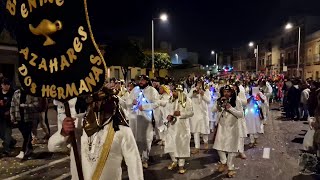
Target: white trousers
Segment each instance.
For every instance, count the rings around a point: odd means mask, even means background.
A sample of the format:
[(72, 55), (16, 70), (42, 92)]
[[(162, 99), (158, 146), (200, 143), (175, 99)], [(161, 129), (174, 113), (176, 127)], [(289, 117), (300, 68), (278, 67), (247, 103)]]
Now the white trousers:
[(178, 162), (178, 166), (180, 167), (184, 167), (185, 163), (185, 159), (181, 158), (179, 158), (177, 159), (174, 155), (174, 153), (169, 153), (170, 156), (172, 161), (174, 162)]
[(255, 138), (256, 140), (258, 138), (258, 134), (251, 134), (249, 135), (250, 139), (250, 143), (255, 143)]
[(239, 140), (240, 142), (239, 153), (244, 153), (244, 144), (245, 138), (240, 138)]
[(229, 152), (219, 151), (218, 150), (219, 159), (220, 157), (220, 162), (223, 164), (227, 164), (228, 168), (228, 170), (235, 170), (234, 164), (233, 162), (236, 155), (236, 153)]
[(151, 121), (150, 121), (145, 118), (141, 116), (137, 116), (136, 118), (130, 118), (129, 121), (130, 128), (131, 128), (137, 144), (139, 151), (139, 152), (141, 155), (142, 161), (148, 161), (152, 143), (154, 134), (153, 127)]
[[(200, 149), (200, 133), (194, 133), (194, 136), (195, 148)], [(208, 136), (210, 135), (204, 134), (202, 135), (204, 143), (208, 143)]]

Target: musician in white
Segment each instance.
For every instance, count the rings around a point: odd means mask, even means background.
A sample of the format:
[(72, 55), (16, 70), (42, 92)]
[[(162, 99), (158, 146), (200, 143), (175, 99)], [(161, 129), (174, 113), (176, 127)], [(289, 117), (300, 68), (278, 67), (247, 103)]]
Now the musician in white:
[[(139, 153), (131, 129), (127, 126), (126, 121), (117, 96), (115, 95), (119, 92), (113, 93), (104, 90), (105, 94), (106, 95), (96, 101), (92, 102), (88, 109), (85, 120), (83, 122), (83, 127), (77, 127), (77, 129), (83, 129), (83, 133), (81, 137), (81, 141), (78, 141), (78, 145), (81, 142), (80, 153), (84, 180), (102, 180), (111, 178), (117, 180), (121, 180), (122, 173), (121, 164), (124, 157), (128, 170), (129, 179), (139, 180), (143, 180), (143, 173)], [(68, 143), (68, 139), (72, 132), (76, 130), (75, 122), (73, 118), (66, 117), (63, 121), (62, 128), (59, 132), (53, 139), (49, 141), (49, 150), (53, 152), (57, 151), (57, 147), (69, 144)], [(79, 179), (76, 168), (76, 164), (71, 162), (71, 169), (72, 179), (76, 180)]]
[(186, 158), (190, 157), (190, 142), (191, 136), (190, 131), (189, 118), (194, 115), (191, 98), (190, 100), (184, 92), (183, 94), (183, 89), (181, 85), (179, 85), (172, 91), (172, 96), (169, 101), (169, 102), (165, 108), (167, 113), (167, 118), (168, 122), (166, 123), (168, 127), (166, 134), (164, 151), (170, 155), (172, 162), (168, 167), (169, 170), (172, 170), (179, 166), (179, 173), (183, 174), (187, 171), (184, 167)]
[(123, 108), (126, 116), (129, 120), (129, 114), (131, 109), (128, 108), (126, 104), (126, 102), (129, 97), (132, 90), (136, 87), (136, 83), (134, 82), (129, 82), (128, 84), (127, 91), (123, 94), (124, 95), (120, 97), (120, 104)]
[(155, 126), (155, 132), (159, 139), (160, 140), (158, 144), (161, 145), (163, 145), (164, 138), (163, 135), (163, 129), (159, 128), (162, 127), (163, 127), (163, 122), (166, 121), (165, 111), (165, 107), (167, 103), (168, 103), (171, 96), (170, 94), (171, 92), (168, 86), (164, 85), (161, 85), (159, 89), (159, 101), (158, 101), (160, 106), (154, 110)]
[(266, 97), (266, 101), (263, 103), (261, 107), (263, 112), (264, 117), (263, 124), (266, 124), (267, 119), (268, 121), (269, 115), (269, 105), (270, 99), (272, 95), (273, 89), (269, 82), (265, 80), (262, 80), (259, 85), (260, 85), (261, 90), (265, 97)]
[(221, 173), (228, 170), (228, 177), (234, 177), (236, 173), (233, 161), (235, 156), (239, 152), (241, 144), (240, 142), (241, 134), (239, 127), (240, 119), (244, 117), (243, 112), (243, 108), (240, 101), (238, 100), (234, 91), (229, 85), (226, 85), (223, 90), (223, 93), (219, 99), (218, 99), (213, 108), (213, 112), (217, 112), (217, 132), (213, 148), (217, 150), (219, 155), (221, 164), (219, 166), (217, 171)]
[[(239, 157), (242, 159), (246, 159), (247, 158), (244, 152), (244, 142), (246, 137), (247, 139), (248, 132), (246, 123), (246, 119), (244, 118), (240, 118), (240, 124), (239, 122), (240, 128), (239, 126), (241, 136), (240, 141)], [(243, 86), (241, 85), (240, 81), (236, 81), (235, 84), (234, 89), (237, 95), (237, 98), (241, 103), (244, 111), (247, 104), (247, 99), (245, 94), (245, 90)]]
[(194, 116), (190, 118), (190, 123), (191, 133), (193, 133), (194, 137), (195, 144), (195, 148), (192, 152), (192, 154), (196, 154), (200, 152), (200, 134), (202, 134), (205, 150), (208, 150), (208, 137), (210, 133), (210, 129), (209, 122), (210, 121), (209, 116), (208, 107), (211, 101), (210, 93), (209, 90), (205, 89), (203, 79), (199, 78), (195, 87), (191, 89), (189, 93), (188, 92), (188, 97), (191, 98), (193, 106), (194, 114)]
[(152, 143), (153, 139), (153, 130), (155, 123), (154, 115), (154, 111), (159, 105), (159, 94), (156, 89), (150, 86), (150, 80), (148, 76), (142, 75), (140, 78), (139, 87), (135, 88), (130, 94), (130, 95), (126, 102), (127, 108), (131, 109), (129, 116), (130, 127), (132, 130), (138, 146), (140, 153), (142, 157), (142, 164), (144, 168), (148, 168), (148, 161)]

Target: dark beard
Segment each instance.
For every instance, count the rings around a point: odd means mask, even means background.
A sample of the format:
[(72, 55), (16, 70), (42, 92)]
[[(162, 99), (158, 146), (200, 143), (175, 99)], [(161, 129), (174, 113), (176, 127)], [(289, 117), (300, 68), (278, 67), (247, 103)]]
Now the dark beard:
[(149, 84), (141, 85), (139, 84), (140, 89), (145, 89), (148, 85)]

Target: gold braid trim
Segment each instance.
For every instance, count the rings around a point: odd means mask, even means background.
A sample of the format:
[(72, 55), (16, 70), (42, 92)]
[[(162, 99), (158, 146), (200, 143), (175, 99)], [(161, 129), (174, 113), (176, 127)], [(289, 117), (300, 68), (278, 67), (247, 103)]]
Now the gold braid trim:
[[(105, 82), (107, 79), (107, 68), (105, 60), (99, 48), (99, 47), (96, 42), (92, 31), (90, 20), (87, 7), (88, 7), (87, 4), (87, 0), (84, 0), (85, 15), (90, 37), (95, 48), (98, 53), (98, 54), (102, 61), (105, 69)], [(100, 90), (104, 87), (102, 86)], [(106, 85), (106, 82), (105, 83)]]
[(113, 122), (111, 122), (108, 128), (108, 132), (105, 140), (101, 154), (95, 170), (92, 177), (92, 180), (100, 180), (101, 175), (106, 163), (109, 154), (111, 149), (111, 145), (112, 145), (115, 133), (113, 126)]

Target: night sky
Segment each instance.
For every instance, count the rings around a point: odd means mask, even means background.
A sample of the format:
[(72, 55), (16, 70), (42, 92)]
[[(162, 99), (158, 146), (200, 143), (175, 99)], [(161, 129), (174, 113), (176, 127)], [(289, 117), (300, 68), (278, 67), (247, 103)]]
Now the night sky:
[(113, 38), (125, 38), (129, 36), (143, 37), (150, 41), (151, 33), (151, 21), (152, 17), (158, 17), (161, 12), (167, 12), (169, 16), (169, 20), (166, 24), (158, 22), (155, 25), (155, 36), (156, 40), (167, 40), (172, 43), (173, 49), (181, 47), (186, 47), (191, 51), (195, 51), (200, 53), (203, 59), (209, 59), (211, 50), (230, 50), (234, 47), (248, 43), (251, 40), (256, 40), (260, 38), (268, 32), (282, 28), (287, 21), (289, 16), (296, 15), (320, 15), (320, 0), (125, 0), (115, 0), (111, 1), (107, 0), (88, 0), (89, 12), (95, 36), (99, 42), (103, 42)]

